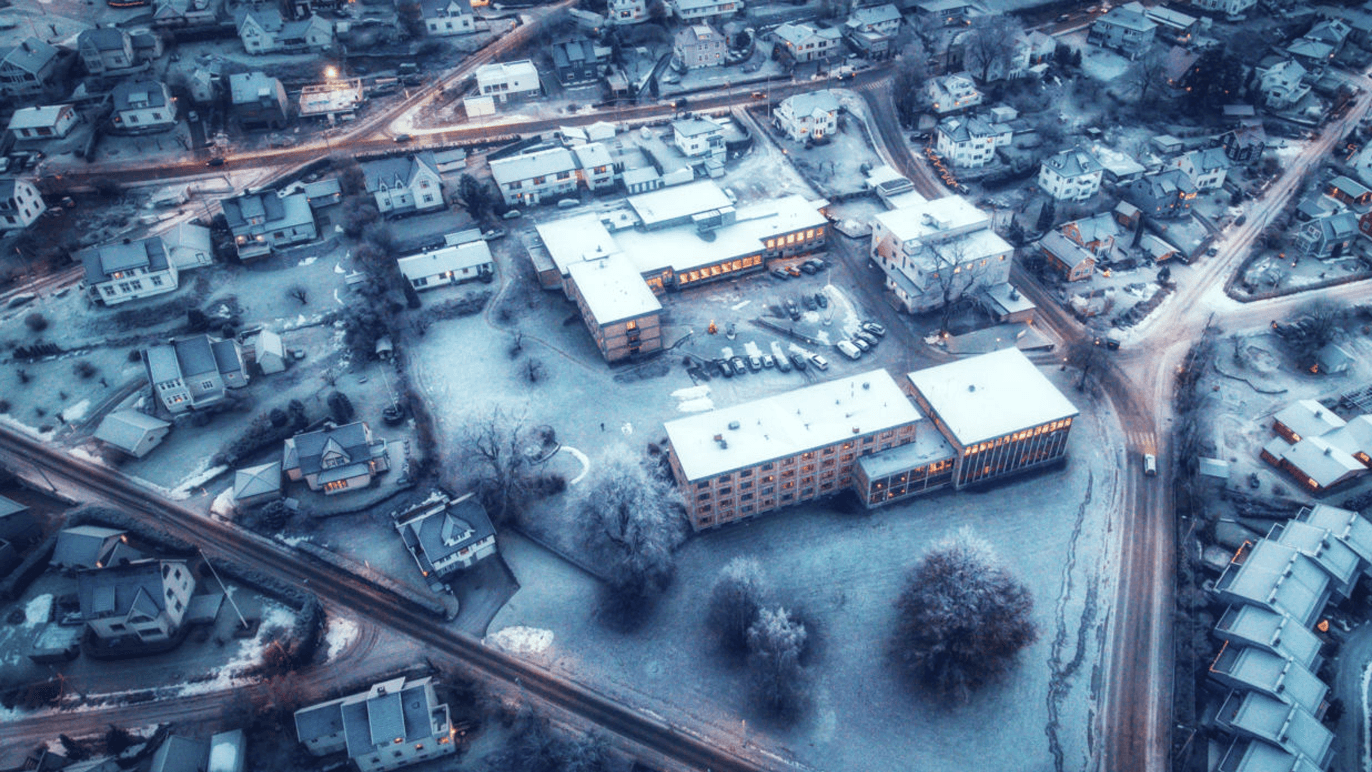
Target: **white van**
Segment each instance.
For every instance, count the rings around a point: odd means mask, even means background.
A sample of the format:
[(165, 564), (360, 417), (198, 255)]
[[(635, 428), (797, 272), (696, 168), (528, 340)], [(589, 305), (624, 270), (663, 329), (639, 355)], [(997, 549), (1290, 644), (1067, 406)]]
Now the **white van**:
[(837, 342), (835, 346), (841, 353), (851, 360), (858, 360), (862, 354), (861, 350), (850, 341), (845, 339)]
[(1145, 453), (1143, 456), (1143, 468), (1145, 476), (1156, 476), (1157, 472), (1156, 461), (1156, 455), (1149, 453)]

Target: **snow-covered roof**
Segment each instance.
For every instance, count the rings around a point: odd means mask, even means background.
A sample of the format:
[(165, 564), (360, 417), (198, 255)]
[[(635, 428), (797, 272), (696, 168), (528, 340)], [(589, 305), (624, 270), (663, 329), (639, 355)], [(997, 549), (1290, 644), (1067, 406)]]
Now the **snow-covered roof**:
[(131, 79), (123, 81), (116, 85), (112, 91), (112, 98), (115, 110), (119, 111), (157, 107), (163, 106), (167, 104), (169, 96), (166, 85), (161, 82), (149, 79)]
[(665, 429), (683, 474), (690, 481), (706, 479), (728, 471), (747, 467), (920, 421), (924, 418), (885, 370), (877, 370), (810, 386), (761, 399), (665, 422)]
[(111, 413), (104, 418), (94, 434), (95, 438), (121, 450), (132, 453), (148, 434), (170, 428), (170, 423), (134, 410), (120, 410)]
[(569, 265), (569, 276), (596, 322), (601, 325), (633, 319), (659, 312), (662, 307), (655, 295), (647, 286), (633, 262), (623, 254), (615, 253)]
[(575, 263), (620, 251), (615, 241), (596, 214), (583, 214), (570, 218), (537, 224), (535, 229), (553, 261), (563, 275), (567, 274), (570, 266)]
[(989, 223), (989, 217), (965, 198), (961, 196), (946, 196), (941, 198), (923, 201), (907, 207), (878, 213), (875, 218), (901, 242), (924, 240), (943, 234), (983, 227)]
[(817, 113), (828, 114), (837, 112), (840, 106), (838, 101), (830, 90), (821, 90), (792, 96), (783, 101), (782, 105), (788, 105), (791, 112), (797, 116), (811, 116)]
[(1102, 171), (1103, 167), (1090, 152), (1081, 148), (1072, 148), (1061, 152), (1043, 161), (1043, 166), (1055, 172), (1060, 176), (1066, 178), (1071, 178), (1088, 175)]
[(207, 772), (241, 772), (244, 768), (244, 761), (245, 739), (243, 730), (239, 729), (217, 733), (211, 736)]
[(35, 75), (39, 74), (58, 54), (57, 48), (35, 37), (29, 37), (9, 50), (0, 60), (0, 64), (16, 68)]
[(1216, 718), (1220, 724), (1240, 733), (1267, 741), (1293, 754), (1306, 756), (1322, 769), (1328, 760), (1334, 739), (1333, 733), (1305, 709), (1257, 692), (1230, 691)]
[(1290, 446), (1282, 453), (1281, 458), (1302, 475), (1315, 483), (1321, 489), (1333, 486), (1352, 476), (1367, 471), (1366, 467), (1350, 454), (1335, 446), (1322, 436), (1307, 436)]
[(1096, 24), (1112, 25), (1141, 32), (1156, 30), (1157, 24), (1148, 18), (1144, 8), (1138, 3), (1129, 3), (1111, 9), (1106, 13), (1095, 20)]
[(1309, 759), (1294, 754), (1263, 741), (1245, 737), (1235, 737), (1221, 760), (1217, 769), (1235, 772), (1324, 772), (1322, 768)]
[(1307, 668), (1293, 660), (1263, 649), (1249, 646), (1231, 646), (1225, 648), (1212, 666), (1211, 671), (1228, 679), (1232, 684), (1273, 696), (1277, 696), (1313, 712), (1317, 712), (1329, 688)]
[(1327, 407), (1312, 399), (1305, 399), (1292, 403), (1274, 415), (1274, 422), (1281, 424), (1295, 434), (1297, 438), (1321, 435), (1344, 426), (1346, 422)]
[(598, 141), (586, 144), (577, 146), (572, 149), (580, 168), (585, 169), (593, 169), (599, 167), (609, 166), (613, 163), (613, 159), (608, 149)]
[(50, 105), (38, 107), (25, 107), (15, 111), (7, 128), (12, 131), (29, 128), (49, 128), (54, 127), (64, 110), (71, 110), (70, 105)]
[(1306, 556), (1295, 549), (1268, 539), (1263, 539), (1256, 542), (1240, 562), (1230, 562), (1216, 584), (1216, 590), (1244, 602), (1289, 614), (1304, 625), (1311, 625), (1327, 599), (1330, 577)]
[(712, 120), (701, 118), (690, 118), (673, 121), (672, 126), (675, 133), (685, 137), (691, 137), (723, 132), (723, 126)]
[(233, 499), (238, 500), (258, 496), (279, 493), (282, 487), (282, 467), (281, 460), (236, 470), (233, 489)]
[(964, 447), (1059, 420), (1074, 418), (1080, 412), (1039, 370), (1022, 352), (1015, 348), (1009, 348), (909, 373), (907, 377), (957, 442)]
[(107, 281), (116, 273), (141, 268), (148, 272), (167, 270), (168, 264), (167, 251), (161, 237), (152, 237), (129, 243), (115, 243), (82, 249), (74, 257), (83, 263), (85, 279), (88, 284), (93, 285)]
[(538, 71), (532, 61), (526, 59), (509, 62), (499, 62), (483, 65), (475, 70), (475, 77), (478, 83), (505, 82), (516, 79), (533, 79), (534, 83), (538, 83)]
[(1272, 650), (1308, 668), (1314, 668), (1323, 644), (1314, 633), (1288, 614), (1253, 605), (1242, 604), (1229, 607), (1222, 616), (1215, 628), (1217, 636), (1232, 643), (1247, 643)]
[(765, 250), (767, 240), (776, 236), (811, 229), (827, 227), (828, 221), (820, 211), (826, 202), (808, 201), (797, 193), (783, 198), (760, 202), (743, 207), (734, 212), (735, 219), (703, 234), (689, 221), (667, 228), (646, 231), (625, 230), (613, 237), (620, 249), (633, 260), (640, 272), (646, 275), (670, 268), (677, 274), (700, 267), (718, 264), (723, 261), (757, 254)]
[(494, 263), (487, 243), (483, 240), (477, 240), (399, 258), (397, 263), (402, 274), (409, 280), (456, 272)]
[(1372, 522), (1355, 511), (1340, 508), (1322, 504), (1317, 504), (1312, 507), (1304, 509), (1298, 514), (1298, 520), (1326, 530), (1334, 537), (1339, 539), (1360, 555), (1363, 560), (1372, 563)]
[(259, 71), (244, 73), (236, 73), (229, 75), (231, 102), (236, 105), (256, 103), (266, 96), (275, 99), (279, 96), (283, 105), (285, 97), (280, 81)]
[(955, 117), (951, 116), (941, 120), (937, 126), (938, 132), (948, 137), (950, 141), (957, 143), (963, 143), (975, 140), (988, 138), (1008, 132), (1009, 128), (1003, 124), (993, 124), (980, 116)]
[(1274, 525), (1268, 537), (1276, 539), (1279, 543), (1297, 550), (1311, 559), (1338, 583), (1337, 588), (1340, 594), (1346, 594), (1361, 575), (1365, 567), (1359, 555), (1348, 545), (1339, 539), (1333, 537), (1328, 530), (1305, 522), (1293, 521)]
[(490, 161), (489, 165), (493, 179), (501, 186), (538, 177), (573, 171), (578, 167), (571, 151), (565, 148), (557, 147)]
[(210, 742), (207, 740), (176, 735), (168, 735), (154, 755), (149, 772), (197, 772), (205, 768), (211, 749)]
[(454, 501), (444, 496), (434, 501), (422, 504), (398, 517), (395, 526), (405, 544), (426, 576), (433, 572), (441, 576), (459, 567), (460, 563), (455, 559), (475, 545), (494, 536), (495, 530), (484, 508), (474, 494), (469, 493)]
[(733, 203), (714, 181), (703, 180), (687, 184), (669, 187), (628, 197), (628, 202), (646, 228), (650, 229), (690, 217), (699, 213), (731, 207)]

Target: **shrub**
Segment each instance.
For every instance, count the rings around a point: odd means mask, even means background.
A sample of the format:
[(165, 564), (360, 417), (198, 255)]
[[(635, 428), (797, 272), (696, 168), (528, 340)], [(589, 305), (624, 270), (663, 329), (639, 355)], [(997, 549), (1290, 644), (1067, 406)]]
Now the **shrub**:
[(79, 360), (73, 364), (73, 371), (80, 379), (88, 380), (93, 377), (99, 372), (97, 367), (86, 360)]
[(49, 322), (43, 314), (38, 312), (29, 313), (25, 318), (25, 324), (33, 333), (42, 332), (48, 328)]

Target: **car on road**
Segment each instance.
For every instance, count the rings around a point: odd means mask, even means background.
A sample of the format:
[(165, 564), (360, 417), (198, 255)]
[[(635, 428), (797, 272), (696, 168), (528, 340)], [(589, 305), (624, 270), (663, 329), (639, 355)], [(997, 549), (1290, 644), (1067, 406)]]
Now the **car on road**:
[(840, 340), (835, 344), (835, 348), (846, 357), (852, 360), (856, 360), (861, 357), (862, 351), (852, 341), (846, 340)]
[(784, 268), (774, 268), (769, 272), (775, 277), (784, 280), (791, 278), (790, 274)]
[(875, 322), (867, 321), (861, 324), (860, 326), (863, 331), (879, 338), (884, 337), (886, 330), (883, 325)]
[(399, 143), (405, 143), (409, 142), (414, 138), (409, 134), (401, 133), (403, 134), (398, 134), (393, 137), (394, 142)]
[(1149, 453), (1145, 453), (1143, 456), (1143, 471), (1146, 476), (1156, 476), (1157, 472), (1156, 461), (1156, 455)]
[(791, 361), (797, 371), (804, 372), (807, 366), (807, 361), (804, 355), (797, 352), (793, 352), (788, 355)]
[(871, 351), (875, 347), (864, 339), (859, 337), (853, 337), (848, 342), (859, 350), (864, 353)]
[(495, 228), (483, 232), (482, 236), (484, 240), (489, 241), (497, 240), (503, 238), (507, 235), (507, 230), (503, 228)]
[(747, 366), (743, 358), (739, 356), (734, 356), (730, 361), (731, 364), (736, 375), (742, 375), (747, 373)]
[(216, 156), (211, 158), (206, 162), (206, 166), (211, 167), (218, 167), (223, 166), (226, 162), (225, 158)]
[(800, 270), (794, 265), (789, 265), (784, 268), (788, 274), (793, 277), (800, 277), (802, 274)]
[(829, 368), (829, 363), (827, 359), (821, 355), (815, 354), (810, 356), (810, 361), (818, 370), (825, 371)]
[(1240, 214), (1234, 221), (1235, 226), (1243, 226), (1246, 222), (1246, 214)]
[(766, 99), (766, 94), (761, 91), (754, 91), (750, 94), (752, 99)]
[(1217, 255), (1219, 250), (1218, 247), (1212, 246), (1206, 250), (1206, 256), (1213, 256)]
[(747, 366), (750, 371), (755, 372), (760, 372), (762, 369), (762, 362), (759, 356), (753, 355), (749, 355), (747, 359)]

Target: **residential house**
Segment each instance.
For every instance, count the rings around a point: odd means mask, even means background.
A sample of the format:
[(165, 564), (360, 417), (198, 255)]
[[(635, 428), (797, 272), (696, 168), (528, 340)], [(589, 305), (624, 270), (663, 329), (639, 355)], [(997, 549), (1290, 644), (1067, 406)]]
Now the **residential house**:
[(1208, 11), (1219, 14), (1224, 14), (1229, 17), (1236, 17), (1245, 12), (1257, 4), (1257, 0), (1190, 0), (1190, 4), (1200, 10)]
[(215, 339), (204, 333), (148, 347), (142, 354), (149, 383), (160, 403), (174, 415), (208, 407), (227, 399), (227, 389), (246, 387), (249, 380), (240, 348), (236, 341)]
[(126, 409), (112, 412), (102, 420), (94, 435), (97, 440), (136, 458), (142, 458), (161, 442), (169, 432), (171, 425), (167, 422), (144, 413)]
[(1096, 265), (1096, 255), (1065, 236), (1060, 232), (1055, 230), (1049, 232), (1038, 241), (1037, 245), (1049, 268), (1061, 275), (1068, 282), (1080, 281), (1090, 278)]
[(496, 554), (495, 530), (484, 508), (474, 493), (468, 493), (454, 500), (445, 495), (420, 504), (397, 517), (395, 527), (429, 585), (436, 592), (443, 591), (445, 578), (471, 567), (481, 560)]
[(163, 233), (161, 237), (168, 254), (168, 259), (180, 272), (209, 265), (214, 261), (214, 254), (210, 228), (192, 220), (179, 223)]
[(1327, 18), (1316, 21), (1312, 26), (1302, 37), (1304, 39), (1323, 43), (1333, 46), (1335, 55), (1341, 51), (1351, 32), (1349, 24), (1340, 18)]
[(1338, 175), (1328, 182), (1328, 195), (1351, 207), (1362, 209), (1372, 205), (1372, 189), (1346, 176)]
[(366, 422), (354, 422), (340, 426), (327, 425), (324, 429), (299, 434), (285, 441), (282, 468), (289, 480), (296, 482), (304, 480), (311, 490), (331, 495), (369, 486), (375, 476), (389, 470), (386, 440), (375, 438)]
[(246, 744), (243, 730), (236, 730), (216, 733), (206, 740), (169, 734), (154, 754), (149, 772), (244, 772)]
[(1186, 255), (1173, 245), (1151, 233), (1144, 233), (1139, 235), (1137, 248), (1149, 259), (1156, 263), (1161, 263), (1176, 258), (1186, 259)]
[(420, 5), (422, 18), (427, 34), (431, 36), (445, 36), (467, 34), (474, 32), (476, 19), (469, 0), (421, 0)]
[(445, 206), (440, 175), (432, 152), (427, 151), (416, 154), (368, 162), (362, 165), (367, 192), (373, 194), (376, 205), (381, 214), (388, 217), (439, 210)]
[(612, 25), (628, 25), (641, 23), (648, 20), (647, 0), (607, 0), (607, 22)]
[(842, 34), (838, 28), (817, 28), (808, 24), (787, 22), (777, 27), (772, 34), (777, 43), (773, 53), (781, 62), (793, 64), (825, 60), (843, 53)]
[(1336, 55), (1338, 46), (1330, 42), (1306, 37), (1300, 37), (1288, 44), (1283, 50), (1289, 57), (1293, 58), (1312, 74), (1320, 74), (1324, 71)]
[(571, 149), (577, 165), (577, 178), (588, 190), (595, 191), (613, 187), (616, 174), (616, 164), (607, 147), (599, 142), (591, 142), (575, 146)]
[(838, 101), (831, 91), (826, 90), (794, 95), (782, 101), (774, 113), (774, 122), (792, 141), (823, 140), (835, 133), (840, 106)]
[(113, 114), (111, 119), (113, 130), (125, 134), (142, 134), (166, 131), (175, 127), (177, 122), (177, 108), (166, 84), (155, 80), (136, 78), (119, 82), (112, 91)]
[(1196, 149), (1174, 159), (1174, 164), (1190, 178), (1193, 187), (1197, 192), (1221, 188), (1231, 163), (1221, 148)]
[(726, 41), (724, 36), (707, 24), (701, 23), (681, 28), (675, 35), (673, 52), (676, 61), (687, 70), (724, 65), (726, 49)]
[(1196, 197), (1196, 192), (1189, 176), (1180, 168), (1173, 168), (1143, 177), (1129, 185), (1124, 192), (1124, 197), (1148, 216), (1164, 219), (1180, 217), (1189, 214), (1192, 200)]
[(42, 196), (32, 182), (21, 178), (0, 178), (0, 232), (26, 228), (39, 218), (47, 208)]
[(994, 158), (996, 148), (1011, 144), (1012, 132), (1008, 124), (992, 123), (980, 116), (957, 117), (944, 117), (938, 124), (935, 131), (937, 153), (955, 166), (966, 168), (980, 167)]
[(62, 529), (58, 534), (53, 554), (49, 561), (51, 566), (61, 569), (94, 569), (117, 564), (121, 558), (128, 559), (140, 556), (127, 545), (127, 533), (122, 530), (93, 525), (81, 525)]
[(594, 41), (586, 38), (578, 38), (556, 43), (552, 47), (552, 60), (557, 78), (564, 86), (598, 80), (609, 66), (610, 48), (597, 45)]
[(247, 54), (294, 53), (325, 50), (334, 44), (334, 29), (332, 24), (321, 16), (309, 15), (299, 19), (284, 20), (280, 12), (274, 9), (241, 11), (237, 20), (237, 32)]
[(0, 539), (15, 547), (21, 548), (42, 537), (42, 527), (29, 507), (0, 495)]
[(1259, 539), (1250, 549), (1238, 551), (1215, 584), (1215, 591), (1220, 599), (1233, 605), (1248, 604), (1290, 616), (1305, 627), (1312, 625), (1331, 596), (1330, 578), (1317, 563), (1297, 549), (1268, 539)]
[(1293, 245), (1302, 256), (1320, 259), (1336, 259), (1345, 256), (1359, 232), (1359, 219), (1357, 213), (1345, 211), (1314, 219), (1303, 224), (1293, 237)]
[(970, 18), (977, 10), (971, 0), (921, 0), (912, 5), (916, 23), (920, 29), (929, 29), (941, 27), (962, 26), (970, 23)]
[(506, 204), (511, 205), (535, 205), (546, 199), (553, 199), (575, 191), (577, 187), (577, 162), (571, 151), (561, 147), (554, 147), (504, 158), (490, 160), (489, 164), (492, 176)]
[(489, 280), (494, 274), (494, 263), (488, 246), (484, 240), (476, 240), (456, 245), (451, 245), (399, 258), (397, 262), (402, 275), (417, 290), (423, 290), (480, 279)]
[(1290, 443), (1295, 443), (1307, 437), (1316, 437), (1344, 427), (1347, 423), (1336, 414), (1312, 398), (1296, 401), (1276, 413), (1273, 417), (1273, 431)]
[(702, 157), (721, 156), (725, 153), (724, 132), (723, 126), (708, 118), (689, 118), (672, 122), (674, 144), (682, 154), (688, 157)]
[(211, 0), (155, 0), (152, 24), (160, 28), (172, 28), (204, 25), (208, 26), (216, 24), (222, 5)]
[(59, 52), (57, 48), (35, 37), (28, 37), (0, 56), (0, 96), (9, 98), (38, 96), (47, 88), (57, 65)]
[(1163, 70), (1162, 75), (1163, 80), (1169, 88), (1173, 89), (1174, 93), (1183, 94), (1187, 84), (1191, 82), (1192, 78), (1198, 77), (1196, 66), (1200, 59), (1200, 53), (1178, 45), (1171, 45), (1162, 59)]
[(1237, 126), (1226, 131), (1218, 137), (1218, 143), (1230, 160), (1236, 163), (1248, 164), (1260, 160), (1266, 148), (1266, 135), (1260, 119), (1242, 122)]
[(1124, 6), (1134, 11), (1143, 10), (1147, 19), (1157, 24), (1156, 36), (1162, 36), (1179, 45), (1188, 45), (1194, 36), (1201, 31), (1201, 23), (1197, 18), (1160, 4), (1152, 7), (1145, 8), (1139, 3), (1133, 2)]
[(686, 23), (707, 20), (728, 15), (732, 15), (745, 7), (745, 0), (665, 0), (672, 14)]
[(319, 756), (345, 751), (361, 772), (386, 772), (456, 752), (455, 731), (451, 725), (448, 706), (438, 701), (431, 678), (413, 680), (400, 677), (371, 686), (368, 691), (300, 709), (295, 712), (294, 719), (298, 740), (312, 755)]
[(476, 69), (475, 78), (479, 95), (489, 96), (501, 102), (537, 97), (542, 94), (538, 71), (530, 60), (517, 60), (519, 61), (486, 64)]
[(1013, 248), (992, 230), (990, 218), (961, 196), (948, 196), (877, 214), (872, 223), (871, 254), (887, 276), (887, 285), (908, 313), (921, 313), (978, 293), (984, 288), (1008, 281)]
[(131, 29), (129, 33), (133, 50), (133, 57), (135, 62), (151, 62), (161, 57), (164, 51), (164, 43), (161, 34), (148, 29)]
[(1238, 645), (1255, 648), (1275, 654), (1312, 671), (1317, 671), (1322, 660), (1320, 654), (1323, 644), (1314, 632), (1289, 615), (1253, 605), (1240, 604), (1228, 607), (1214, 629), (1216, 636), (1230, 645)]
[(1048, 195), (1057, 200), (1085, 201), (1095, 195), (1099, 190), (1104, 171), (1103, 167), (1089, 151), (1079, 147), (1063, 151), (1043, 161), (1038, 177), (1038, 186)]
[(99, 644), (114, 645), (127, 642), (160, 643), (173, 641), (180, 633), (196, 583), (194, 575), (184, 560), (166, 560), (148, 558), (78, 573), (78, 593), (82, 618), (89, 632)]
[(983, 95), (977, 88), (972, 78), (963, 72), (930, 78), (926, 86), (932, 110), (937, 114), (942, 115), (974, 107), (982, 103)]
[(1321, 347), (1316, 353), (1315, 364), (1312, 369), (1319, 374), (1338, 374), (1347, 372), (1351, 365), (1356, 361), (1353, 355), (1345, 348), (1332, 342)]
[(229, 77), (232, 114), (244, 128), (284, 128), (287, 122), (287, 97), (282, 81), (258, 71), (247, 73), (233, 73)]
[(77, 50), (87, 72), (92, 75), (101, 75), (109, 71), (131, 68), (135, 63), (132, 39), (128, 33), (116, 27), (97, 27), (82, 31), (77, 37)]
[(84, 266), (84, 282), (89, 298), (96, 303), (110, 306), (133, 300), (173, 291), (179, 287), (179, 270), (170, 260), (165, 243), (160, 237), (151, 237), (136, 241), (127, 241), (82, 249), (72, 257)]
[(1309, 73), (1297, 60), (1288, 58), (1271, 63), (1264, 67), (1260, 64), (1255, 70), (1258, 90), (1262, 96), (1263, 104), (1269, 109), (1278, 111), (1290, 109), (1309, 93), (1311, 87), (1305, 83)]
[(268, 189), (256, 192), (246, 192), (241, 195), (221, 200), (220, 204), (228, 226), (233, 236), (239, 258), (245, 262), (264, 257), (284, 247), (313, 240), (319, 236), (313, 212), (306, 194), (302, 192), (281, 196), (275, 190)]
[(280, 499), (282, 495), (283, 480), (282, 473), (282, 462), (279, 460), (236, 470), (231, 494), (235, 508), (241, 511), (256, 506)]
[(1328, 769), (1334, 755), (1334, 735), (1318, 718), (1299, 706), (1282, 701), (1258, 692), (1236, 690), (1229, 692), (1214, 718), (1215, 725), (1238, 737), (1267, 743), (1284, 752), (1286, 757), (1295, 760), (1296, 766), (1288, 766), (1289, 770)]
[(662, 306), (632, 260), (617, 251), (588, 257), (568, 266), (564, 290), (577, 306), (594, 341), (608, 363), (661, 351), (663, 347), (660, 318)]
[(66, 137), (79, 119), (72, 105), (63, 104), (38, 107), (28, 107), (15, 110), (7, 128), (17, 140), (56, 138)]
[(893, 3), (881, 4), (853, 9), (842, 29), (844, 35), (855, 50), (864, 56), (873, 59), (885, 59), (894, 53), (892, 43), (899, 30), (902, 18), (900, 12)]
[(1129, 3), (1112, 9), (1095, 19), (1088, 34), (1088, 43), (1097, 46), (1117, 51), (1131, 59), (1135, 59), (1150, 48), (1154, 40), (1158, 24), (1149, 18), (1145, 10), (1137, 3)]
[(1117, 239), (1121, 233), (1121, 227), (1110, 212), (1102, 212), (1087, 218), (1082, 218), (1065, 223), (1058, 228), (1065, 237), (1099, 257), (1109, 258), (1113, 257)]

